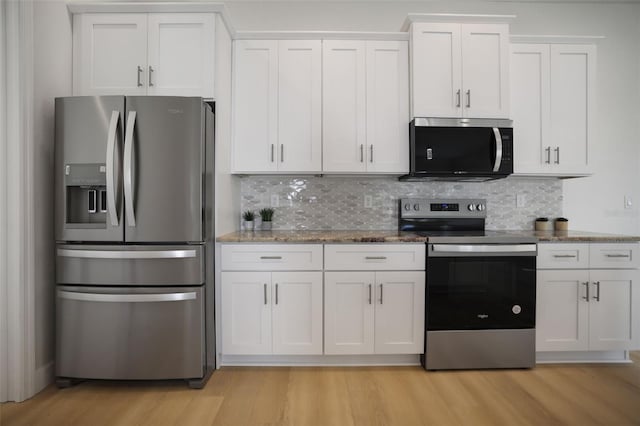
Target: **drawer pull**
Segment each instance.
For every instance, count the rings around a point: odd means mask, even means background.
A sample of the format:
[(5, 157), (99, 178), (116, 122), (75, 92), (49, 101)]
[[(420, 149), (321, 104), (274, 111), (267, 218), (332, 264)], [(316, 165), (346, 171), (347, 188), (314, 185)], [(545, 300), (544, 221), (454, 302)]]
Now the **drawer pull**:
[(366, 255), (365, 260), (385, 260), (388, 258), (385, 256), (367, 256)]
[(282, 259), (282, 256), (261, 256), (260, 259), (263, 260), (278, 260)]
[(631, 256), (628, 254), (606, 254), (606, 257), (611, 258), (628, 258)]
[(568, 254), (562, 255), (558, 254), (554, 254), (553, 257), (556, 258), (577, 258), (577, 255), (572, 255)]

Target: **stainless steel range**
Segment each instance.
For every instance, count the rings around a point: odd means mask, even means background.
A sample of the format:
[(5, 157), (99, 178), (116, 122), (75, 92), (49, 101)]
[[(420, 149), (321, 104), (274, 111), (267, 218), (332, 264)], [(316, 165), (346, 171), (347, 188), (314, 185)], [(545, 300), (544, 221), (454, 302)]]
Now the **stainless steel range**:
[(426, 266), (426, 329), (424, 367), (428, 370), (486, 368), (532, 368), (535, 363), (536, 239), (513, 232), (485, 230), (486, 199), (401, 199), (400, 203), (399, 230), (412, 231), (428, 237)]

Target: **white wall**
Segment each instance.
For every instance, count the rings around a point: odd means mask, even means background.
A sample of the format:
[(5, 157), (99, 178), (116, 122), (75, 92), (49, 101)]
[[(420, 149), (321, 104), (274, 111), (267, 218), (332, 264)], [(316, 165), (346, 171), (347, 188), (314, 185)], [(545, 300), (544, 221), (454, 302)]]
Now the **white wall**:
[(511, 26), (511, 34), (570, 35), (597, 35), (606, 37), (598, 46), (598, 108), (595, 141), (590, 153), (595, 175), (589, 178), (568, 180), (564, 182), (563, 214), (571, 219), (571, 229), (640, 234), (639, 208), (623, 209), (624, 194), (631, 195), (636, 204), (640, 205), (639, 165), (640, 157), (639, 122), (640, 112), (640, 50), (637, 45), (640, 40), (640, 4), (603, 2), (599, 3), (495, 2), (473, 1), (449, 3), (439, 2), (292, 2), (259, 2), (229, 1), (227, 5), (236, 30), (315, 30), (398, 31), (407, 15), (412, 12), (453, 13), (510, 14), (517, 15)]
[(54, 111), (54, 97), (71, 95), (72, 83), (71, 18), (63, 1), (42, 1), (34, 2), (34, 168), (35, 242), (35, 327), (36, 349), (36, 386), (49, 383), (54, 359), (55, 322), (54, 307), (55, 271), (53, 218), (54, 206), (53, 191)]

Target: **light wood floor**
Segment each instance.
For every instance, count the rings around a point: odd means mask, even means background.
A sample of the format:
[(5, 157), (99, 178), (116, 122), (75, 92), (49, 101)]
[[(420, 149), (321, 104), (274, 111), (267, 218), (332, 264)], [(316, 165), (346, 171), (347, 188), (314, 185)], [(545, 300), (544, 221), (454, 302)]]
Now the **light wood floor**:
[(9, 403), (0, 405), (0, 425), (292, 425), (296, 426), (309, 425), (483, 425), (623, 425), (640, 424), (640, 351), (631, 354), (635, 364), (608, 365), (542, 365), (532, 370), (427, 372), (417, 367), (367, 368), (224, 368), (215, 372), (204, 390), (191, 390), (181, 383), (165, 383), (152, 385), (100, 382), (87, 382), (63, 391), (51, 386), (30, 400), (20, 404)]

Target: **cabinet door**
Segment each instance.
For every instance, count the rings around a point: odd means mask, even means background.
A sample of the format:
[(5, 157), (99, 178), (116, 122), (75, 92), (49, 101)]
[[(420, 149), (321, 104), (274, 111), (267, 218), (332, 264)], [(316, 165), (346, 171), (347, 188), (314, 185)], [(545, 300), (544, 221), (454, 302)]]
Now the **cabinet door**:
[(478, 118), (509, 118), (509, 70), (508, 61), (509, 57), (508, 24), (463, 24), (462, 29), (462, 62), (463, 116)]
[(550, 100), (551, 128), (550, 132), (551, 160), (558, 172), (588, 172), (589, 149), (593, 132), (593, 116), (595, 101), (595, 46), (589, 45), (552, 45), (550, 50), (551, 74), (551, 96)]
[(79, 14), (74, 16), (74, 95), (146, 95), (147, 43), (147, 14), (106, 14)]
[(322, 302), (323, 294), (322, 287), (322, 272), (273, 272), (272, 279), (273, 348), (273, 354), (322, 354), (322, 344), (323, 340), (322, 331), (323, 327)]
[(270, 354), (272, 350), (271, 317), (271, 277), (269, 272), (222, 272), (221, 276), (222, 284), (222, 317), (222, 338), (224, 354)]
[(621, 350), (638, 349), (640, 345), (640, 322), (638, 318), (640, 307), (640, 287), (638, 283), (640, 271), (636, 270), (591, 270), (591, 288), (592, 292), (590, 300), (589, 325), (589, 350)]
[(148, 14), (148, 67), (147, 74), (148, 94), (153, 95), (182, 96), (197, 96), (207, 98), (213, 98), (214, 70), (214, 24), (215, 14), (167, 13)]
[(376, 272), (375, 331), (375, 354), (413, 354), (424, 353), (425, 319), (425, 273), (419, 271), (403, 272)]
[(460, 24), (450, 23), (421, 23), (412, 25), (412, 63), (411, 68), (412, 90), (411, 117), (459, 117), (462, 113), (462, 82), (461, 39)]
[(325, 354), (374, 354), (374, 298), (375, 272), (325, 272), (325, 301), (324, 310), (325, 332)]
[(366, 140), (366, 88), (365, 55), (366, 41), (345, 41), (325, 40), (323, 44), (323, 172), (362, 172), (366, 170), (365, 158)]
[(270, 40), (235, 40), (234, 45), (233, 105), (233, 172), (260, 172), (277, 171), (276, 146), (278, 137), (277, 126), (277, 116), (278, 108), (277, 91), (278, 79), (277, 48), (278, 42)]
[(589, 282), (589, 270), (566, 270), (542, 271), (538, 270), (537, 275), (536, 325), (536, 351), (572, 351), (587, 350), (589, 337), (588, 324), (589, 302), (587, 302), (587, 286)]
[(278, 170), (284, 172), (312, 172), (321, 173), (322, 167), (321, 109), (321, 87), (322, 81), (321, 70), (321, 41), (317, 40), (302, 41), (288, 40), (280, 40), (278, 44), (278, 156)]
[(539, 173), (549, 172), (550, 160), (550, 151), (546, 150), (550, 135), (549, 131), (550, 121), (549, 96), (550, 90), (550, 59), (549, 44), (511, 44), (510, 75), (511, 117), (513, 121), (514, 138), (517, 142), (517, 148), (514, 153), (514, 173)]
[(409, 91), (408, 78), (408, 43), (404, 41), (368, 41), (367, 46), (366, 68), (367, 96), (366, 120), (367, 124), (367, 171), (381, 173), (393, 173), (406, 174), (409, 170), (409, 143), (408, 124), (410, 120), (408, 96)]

